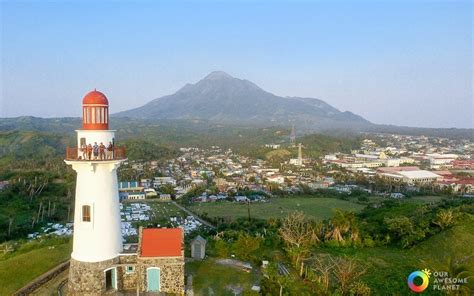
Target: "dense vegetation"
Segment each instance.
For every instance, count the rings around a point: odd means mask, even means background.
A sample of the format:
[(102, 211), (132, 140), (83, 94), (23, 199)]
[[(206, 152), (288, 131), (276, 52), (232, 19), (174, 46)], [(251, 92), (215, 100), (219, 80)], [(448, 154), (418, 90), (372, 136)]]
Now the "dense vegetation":
[[(210, 219), (219, 225), (217, 231), (208, 235), (210, 256), (226, 258), (232, 254), (242, 260), (250, 261), (257, 265), (264, 259), (274, 263), (264, 271), (263, 286), (264, 295), (294, 295), (313, 295), (315, 290), (320, 295), (362, 295), (407, 292), (406, 277), (412, 271), (424, 267), (434, 270), (448, 270), (453, 276), (466, 277), (474, 275), (474, 259), (472, 255), (474, 243), (474, 201), (467, 199), (433, 199), (429, 202), (408, 199), (373, 203), (358, 213), (338, 209), (333, 216), (322, 221), (313, 220), (302, 212), (294, 212), (281, 219), (272, 218), (268, 220), (239, 218), (231, 222), (217, 219)], [(278, 271), (277, 263), (287, 264), (292, 267), (288, 276), (283, 276)], [(465, 284), (462, 288), (461, 295), (468, 295), (473, 287)], [(387, 278), (382, 281), (381, 273)], [(442, 293), (432, 292), (435, 296)]]
[(72, 204), (73, 176), (67, 173), (60, 175), (53, 172), (35, 171), (30, 171), (26, 172), (14, 172), (14, 176), (10, 180), (10, 184), (0, 192), (0, 242), (16, 238), (24, 238), (27, 234), (32, 232), (49, 222), (64, 222), (72, 219)]
[(72, 246), (72, 240), (69, 238), (50, 237), (50, 238), (31, 241), (28, 242), (20, 241), (13, 244), (9, 243), (0, 244), (0, 248), (4, 248), (8, 245), (9, 247), (13, 248), (13, 252), (4, 252), (0, 253), (0, 295), (13, 295), (15, 291), (23, 287), (34, 279), (70, 258)]

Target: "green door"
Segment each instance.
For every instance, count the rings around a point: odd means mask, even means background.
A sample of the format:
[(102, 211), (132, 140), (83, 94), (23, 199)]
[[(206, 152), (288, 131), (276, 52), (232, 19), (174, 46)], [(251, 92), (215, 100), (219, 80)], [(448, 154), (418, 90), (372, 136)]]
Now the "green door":
[(105, 271), (105, 273), (106, 281), (105, 279), (106, 285), (106, 290), (115, 289), (117, 289), (116, 276), (116, 268), (112, 268)]
[(160, 291), (160, 269), (158, 268), (153, 268), (148, 268), (147, 271), (147, 290), (152, 292), (156, 292)]
[(116, 268), (113, 268), (112, 271), (112, 287), (113, 289), (117, 289), (116, 276)]

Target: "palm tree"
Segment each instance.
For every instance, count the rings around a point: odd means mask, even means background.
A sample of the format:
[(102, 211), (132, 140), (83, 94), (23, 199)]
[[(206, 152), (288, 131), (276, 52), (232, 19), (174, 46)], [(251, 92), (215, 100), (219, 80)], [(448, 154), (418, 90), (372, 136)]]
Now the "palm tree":
[[(474, 286), (472, 282), (472, 278), (474, 278), (474, 272), (468, 262), (473, 256), (472, 255), (460, 259), (456, 261), (453, 256), (448, 256), (440, 268), (435, 268), (431, 267), (432, 270), (440, 270), (447, 271), (448, 277), (452, 278), (461, 279), (466, 279), (467, 283), (465, 284), (460, 284), (459, 290), (450, 291), (452, 295), (473, 295), (474, 290)], [(421, 261), (426, 266), (430, 266), (425, 261)]]
[(441, 209), (437, 214), (436, 218), (437, 219), (432, 222), (437, 225), (443, 230), (448, 227), (453, 225), (454, 223), (454, 218), (455, 218), (452, 210), (450, 209)]
[(359, 234), (356, 223), (356, 218), (353, 212), (344, 211), (339, 209), (337, 209), (335, 214), (333, 218), (329, 222), (331, 230), (325, 234), (326, 239), (331, 239), (339, 241), (344, 241), (344, 235), (351, 232), (351, 239), (354, 240), (358, 239)]

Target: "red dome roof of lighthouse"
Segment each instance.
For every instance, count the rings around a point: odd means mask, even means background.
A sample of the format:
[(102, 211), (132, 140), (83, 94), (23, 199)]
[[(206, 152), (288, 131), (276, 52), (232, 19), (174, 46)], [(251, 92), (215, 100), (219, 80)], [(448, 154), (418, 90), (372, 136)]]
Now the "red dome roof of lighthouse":
[(87, 93), (83, 99), (83, 105), (88, 104), (107, 105), (108, 105), (108, 100), (106, 96), (101, 92), (98, 91), (94, 89), (95, 90), (88, 93)]

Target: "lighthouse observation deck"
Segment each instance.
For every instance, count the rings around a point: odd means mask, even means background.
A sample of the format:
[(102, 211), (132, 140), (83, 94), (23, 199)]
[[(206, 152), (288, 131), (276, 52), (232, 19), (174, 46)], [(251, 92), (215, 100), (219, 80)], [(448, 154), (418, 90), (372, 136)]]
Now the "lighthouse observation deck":
[(126, 159), (126, 147), (114, 147), (111, 151), (105, 150), (96, 154), (86, 148), (74, 147), (66, 147), (66, 160), (71, 161), (103, 161), (118, 160), (122, 160)]

